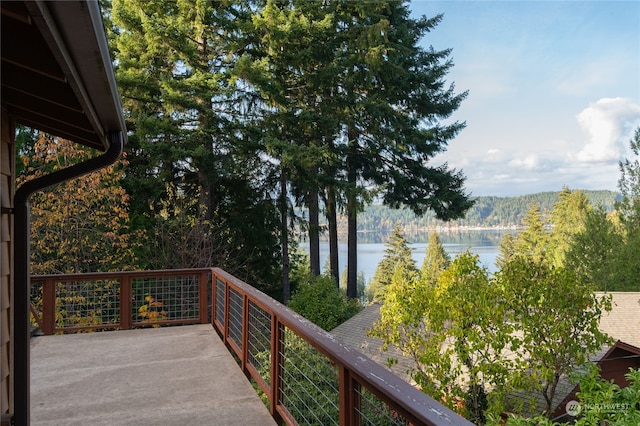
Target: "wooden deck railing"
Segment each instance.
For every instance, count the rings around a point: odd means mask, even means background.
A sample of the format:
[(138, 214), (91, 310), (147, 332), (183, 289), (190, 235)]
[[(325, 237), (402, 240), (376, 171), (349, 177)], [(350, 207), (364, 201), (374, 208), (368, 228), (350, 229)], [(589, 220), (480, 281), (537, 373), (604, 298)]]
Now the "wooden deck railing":
[(471, 423), (424, 394), (359, 352), (344, 345), (333, 336), (254, 288), (221, 270), (213, 268), (213, 308), (212, 323), (225, 342), (238, 357), (243, 371), (255, 381), (268, 400), (272, 416), (286, 424), (353, 425), (369, 424), (374, 425), (471, 425)]
[(45, 335), (67, 332), (96, 330), (125, 329), (148, 326), (209, 323), (208, 296), (210, 269), (203, 269), (140, 271), (31, 276), (31, 310), (33, 320)]
[(227, 346), (237, 357), (243, 371), (263, 395), (272, 415), (278, 422), (290, 425), (472, 425), (468, 421), (424, 394), (359, 352), (346, 346), (331, 335), (258, 290), (218, 268), (204, 269), (32, 276), (32, 312), (37, 323), (45, 334), (102, 329), (123, 329), (153, 325), (167, 325), (210, 322)]

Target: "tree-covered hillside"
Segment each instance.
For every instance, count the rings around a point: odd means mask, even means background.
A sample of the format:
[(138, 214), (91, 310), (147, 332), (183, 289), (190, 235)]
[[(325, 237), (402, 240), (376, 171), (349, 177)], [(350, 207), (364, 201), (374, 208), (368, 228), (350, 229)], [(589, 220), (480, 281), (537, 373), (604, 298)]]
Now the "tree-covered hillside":
[[(437, 220), (433, 214), (428, 213), (422, 217), (417, 217), (410, 209), (392, 209), (379, 204), (367, 206), (359, 219), (359, 230), (391, 230), (397, 222), (407, 229), (423, 228), (448, 227), (507, 227), (522, 226), (522, 221), (531, 203), (534, 202), (539, 205), (543, 212), (548, 212), (558, 200), (558, 192), (544, 192), (514, 197), (499, 197), (489, 196), (476, 198), (475, 204), (467, 213), (463, 219), (447, 222)], [(612, 191), (601, 190), (597, 191), (583, 191), (593, 206), (602, 206), (607, 210), (612, 210), (615, 202), (619, 195)]]

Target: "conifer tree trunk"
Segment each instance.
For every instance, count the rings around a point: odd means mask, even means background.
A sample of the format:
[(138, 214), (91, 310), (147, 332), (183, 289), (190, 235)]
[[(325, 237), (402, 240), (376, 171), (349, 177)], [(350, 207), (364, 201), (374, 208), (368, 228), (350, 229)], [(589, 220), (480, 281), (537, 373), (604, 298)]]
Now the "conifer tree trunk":
[(315, 276), (320, 276), (320, 269), (319, 240), (319, 204), (318, 199), (319, 195), (316, 187), (308, 192), (309, 229), (308, 231), (309, 239), (309, 249), (311, 273)]
[(348, 250), (347, 254), (348, 258), (347, 275), (347, 296), (350, 298), (357, 298), (357, 211), (355, 205), (355, 195), (349, 195), (349, 199), (347, 207), (348, 213)]
[(335, 189), (332, 184), (327, 189), (327, 215), (329, 231), (329, 256), (331, 276), (333, 277), (337, 286), (339, 286), (339, 265), (338, 242), (338, 238), (337, 215), (336, 206)]
[(349, 151), (347, 159), (347, 178), (348, 182), (347, 197), (348, 240), (347, 257), (347, 297), (352, 298), (357, 298), (357, 212), (358, 208), (357, 195), (357, 178), (356, 161), (355, 157), (356, 153), (356, 137), (355, 130), (351, 126), (348, 130), (348, 137)]
[(287, 177), (283, 168), (280, 175), (280, 202), (281, 224), (281, 235), (282, 257), (282, 269), (283, 291), (283, 302), (285, 305), (289, 302), (291, 293), (290, 286), (289, 271), (290, 265), (289, 258), (288, 235), (288, 225), (287, 202)]

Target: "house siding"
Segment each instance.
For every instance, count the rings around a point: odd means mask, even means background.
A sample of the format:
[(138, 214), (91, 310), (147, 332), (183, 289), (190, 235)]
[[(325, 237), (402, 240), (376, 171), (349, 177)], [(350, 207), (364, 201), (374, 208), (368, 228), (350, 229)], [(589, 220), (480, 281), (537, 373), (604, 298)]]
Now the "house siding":
[(12, 271), (13, 259), (13, 217), (11, 212), (15, 187), (15, 150), (13, 124), (6, 111), (2, 109), (0, 116), (1, 126), (0, 149), (1, 153), (0, 164), (0, 201), (1, 205), (0, 226), (0, 414), (6, 414), (13, 411), (13, 398), (12, 394), (13, 384), (12, 334), (13, 336), (12, 311), (13, 279)]

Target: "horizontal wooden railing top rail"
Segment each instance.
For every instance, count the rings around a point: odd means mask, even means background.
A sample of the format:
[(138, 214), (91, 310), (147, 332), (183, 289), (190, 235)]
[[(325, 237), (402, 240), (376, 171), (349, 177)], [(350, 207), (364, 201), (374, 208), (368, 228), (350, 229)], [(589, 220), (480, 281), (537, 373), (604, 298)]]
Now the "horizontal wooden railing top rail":
[(264, 395), (272, 415), (279, 423), (319, 425), (471, 425), (471, 423), (396, 376), (361, 353), (343, 344), (331, 335), (258, 290), (218, 268), (32, 276), (32, 311), (34, 320), (45, 334), (108, 329), (125, 329), (144, 326), (206, 323), (210, 321), (227, 346), (237, 357), (243, 371)]

